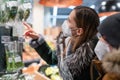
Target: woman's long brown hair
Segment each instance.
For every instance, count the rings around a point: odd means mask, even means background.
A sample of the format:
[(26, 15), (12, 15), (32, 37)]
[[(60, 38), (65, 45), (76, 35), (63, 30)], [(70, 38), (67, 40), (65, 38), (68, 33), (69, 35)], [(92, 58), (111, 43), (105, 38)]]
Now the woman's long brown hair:
[(83, 34), (75, 38), (72, 38), (72, 39), (74, 43), (73, 42), (73, 47), (72, 51), (75, 52), (75, 51), (79, 46), (85, 42), (86, 42), (93, 38), (93, 35), (94, 37), (97, 32), (97, 28), (99, 24), (99, 17), (95, 10), (92, 9), (88, 7), (82, 6), (78, 6), (74, 8), (75, 12), (75, 18), (74, 19), (76, 23), (76, 27), (84, 29), (83, 30)]

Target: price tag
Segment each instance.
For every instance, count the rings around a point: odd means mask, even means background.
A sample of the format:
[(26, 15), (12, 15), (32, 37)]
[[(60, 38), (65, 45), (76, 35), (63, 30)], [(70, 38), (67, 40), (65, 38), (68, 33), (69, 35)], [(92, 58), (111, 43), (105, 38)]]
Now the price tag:
[(10, 42), (10, 36), (1, 36), (1, 43), (5, 43)]

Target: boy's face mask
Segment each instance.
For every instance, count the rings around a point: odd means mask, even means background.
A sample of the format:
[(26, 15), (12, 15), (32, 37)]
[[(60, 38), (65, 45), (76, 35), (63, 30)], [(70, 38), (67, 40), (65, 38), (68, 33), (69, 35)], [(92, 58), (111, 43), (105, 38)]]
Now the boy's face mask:
[(63, 35), (64, 37), (68, 37), (72, 36), (72, 34), (71, 30), (68, 25), (67, 20), (65, 20), (62, 25), (62, 29)]
[(105, 54), (111, 51), (110, 50), (110, 49), (108, 45), (100, 40), (99, 40), (94, 50), (99, 60), (103, 60), (102, 59), (104, 55)]

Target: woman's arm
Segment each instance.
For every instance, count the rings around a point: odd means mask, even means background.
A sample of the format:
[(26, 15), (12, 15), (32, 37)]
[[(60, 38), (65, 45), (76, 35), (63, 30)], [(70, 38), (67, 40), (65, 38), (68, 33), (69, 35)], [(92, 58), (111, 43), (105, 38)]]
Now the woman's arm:
[(48, 64), (52, 65), (57, 64), (57, 59), (56, 52), (51, 50), (51, 49), (46, 42), (42, 36), (40, 35), (39, 39), (35, 39), (31, 40), (30, 44), (38, 53)]
[(38, 53), (47, 63), (53, 65), (51, 64), (56, 64), (57, 62), (57, 58), (55, 54), (55, 52), (53, 52), (47, 44), (42, 36), (43, 35), (40, 35), (34, 31), (31, 27), (31, 26), (24, 22), (23, 21), (23, 25), (27, 28), (24, 34), (25, 38), (29, 37), (33, 39), (31, 40), (30, 44), (34, 49), (35, 47), (35, 49)]

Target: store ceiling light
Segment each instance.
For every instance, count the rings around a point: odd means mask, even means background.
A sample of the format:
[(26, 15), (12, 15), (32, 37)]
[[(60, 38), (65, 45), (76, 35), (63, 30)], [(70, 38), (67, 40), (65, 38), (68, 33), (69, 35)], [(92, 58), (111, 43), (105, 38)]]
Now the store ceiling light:
[(111, 8), (113, 9), (111, 10), (115, 10), (116, 8), (116, 6), (114, 4)]
[(95, 5), (91, 5), (90, 8), (95, 9)]
[(104, 10), (107, 8), (104, 6), (101, 7), (103, 11)]
[(108, 2), (104, 1), (100, 4), (102, 5), (106, 5), (106, 3)]
[(74, 7), (76, 6), (70, 6), (67, 8), (72, 9), (76, 8)]
[(119, 3), (118, 1), (117, 6), (120, 7), (120, 2)]
[(104, 12), (116, 11), (120, 11), (120, 1), (116, 0), (108, 0), (101, 2), (100, 7), (98, 10), (99, 13)]

